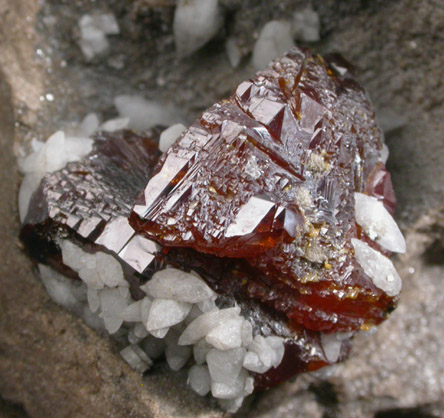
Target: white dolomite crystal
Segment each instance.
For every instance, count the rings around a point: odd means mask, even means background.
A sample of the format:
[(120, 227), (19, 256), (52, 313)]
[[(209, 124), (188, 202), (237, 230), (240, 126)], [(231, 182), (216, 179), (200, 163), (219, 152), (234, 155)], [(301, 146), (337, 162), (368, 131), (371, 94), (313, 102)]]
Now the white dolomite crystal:
[(204, 338), (193, 345), (193, 353), (196, 364), (201, 365), (205, 363), (207, 354), (214, 348), (211, 344), (209, 344)]
[(346, 339), (351, 337), (352, 333), (333, 333), (329, 334), (321, 333), (321, 340), (322, 348), (326, 357), (328, 361), (332, 363), (336, 363), (339, 358), (342, 345), (342, 342)]
[(174, 300), (166, 299), (155, 299), (152, 304), (150, 309), (146, 327), (149, 332), (170, 327), (183, 321), (191, 309), (191, 304)]
[(159, 141), (159, 148), (161, 152), (166, 152), (174, 143), (177, 139), (186, 129), (186, 125), (180, 124), (175, 124), (166, 129), (161, 133)]
[(366, 274), (372, 279), (374, 285), (385, 292), (392, 297), (396, 296), (400, 293), (402, 285), (401, 279), (391, 261), (379, 252), (373, 249), (364, 242), (357, 239), (351, 239), (354, 249), (356, 258)]
[(197, 318), (191, 323), (190, 323), (181, 336), (179, 340), (179, 345), (187, 345), (195, 343), (205, 336), (214, 328), (218, 326), (221, 322), (237, 318), (241, 312), (239, 307), (223, 309), (206, 313)]
[(109, 333), (112, 334), (116, 333), (120, 328), (123, 322), (122, 315), (125, 310), (127, 306), (127, 302), (126, 298), (122, 297), (118, 289), (104, 289), (99, 292), (99, 296), (101, 308), (101, 317), (104, 319), (106, 328)]
[(355, 211), (356, 221), (363, 229), (370, 239), (374, 240), (383, 247), (392, 252), (405, 253), (406, 249), (406, 245), (405, 240), (396, 222), (381, 202), (377, 198), (356, 192), (355, 195)]
[(208, 343), (212, 345), (216, 348), (220, 350), (226, 350), (236, 348), (242, 346), (242, 327), (244, 320), (240, 317), (235, 319), (234, 319), (223, 322), (215, 328), (210, 331), (205, 338)]
[(291, 31), (291, 26), (289, 22), (281, 21), (270, 21), (262, 28), (253, 50), (252, 62), (255, 68), (258, 70), (264, 69), (272, 60), (282, 55), (293, 47), (294, 45), (293, 37)]
[(129, 118), (129, 122), (128, 127), (135, 130), (142, 131), (157, 125), (169, 126), (182, 121), (184, 116), (175, 108), (169, 105), (163, 105), (157, 102), (144, 99), (143, 97), (137, 96), (121, 95), (114, 98), (114, 104), (122, 118)]
[(247, 377), (248, 377), (248, 373), (245, 369), (241, 369), (241, 370), (236, 380), (233, 384), (227, 384), (214, 381), (211, 384), (211, 391), (213, 396), (220, 399), (234, 399), (241, 395), (244, 390)]
[(127, 322), (141, 322), (142, 320), (141, 308), (142, 306), (142, 300), (139, 300), (139, 301), (129, 304), (122, 314), (122, 319)]
[(218, 0), (179, 0), (176, 7), (174, 18), (173, 28), (177, 54), (182, 57), (190, 55), (208, 42), (218, 31), (223, 21), (222, 15), (218, 5)]
[(222, 383), (226, 385), (235, 385), (242, 368), (242, 366), (246, 351), (243, 347), (233, 349), (224, 351), (213, 349), (207, 354), (206, 358), (212, 382)]
[(190, 368), (188, 375), (188, 382), (193, 390), (201, 396), (205, 396), (210, 390), (211, 384), (211, 380), (207, 365), (205, 366), (195, 365)]
[(202, 279), (188, 273), (172, 268), (168, 268), (157, 272), (153, 275), (153, 278), (140, 288), (154, 298), (165, 299), (172, 299), (183, 302), (196, 303), (202, 302), (208, 299), (214, 298), (215, 294)]
[(139, 346), (135, 345), (130, 345), (120, 351), (121, 355), (130, 366), (138, 372), (143, 373), (150, 368), (153, 364), (151, 360), (147, 355)]

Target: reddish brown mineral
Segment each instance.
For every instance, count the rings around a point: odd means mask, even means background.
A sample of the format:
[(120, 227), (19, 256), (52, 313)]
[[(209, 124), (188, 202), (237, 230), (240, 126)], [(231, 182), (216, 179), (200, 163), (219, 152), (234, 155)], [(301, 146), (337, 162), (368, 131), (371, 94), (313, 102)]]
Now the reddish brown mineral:
[(265, 304), (286, 315), (292, 327), (326, 332), (355, 330), (380, 323), (394, 307), (394, 299), (376, 287), (355, 258), (351, 239), (362, 237), (355, 220), (354, 192), (365, 192), (383, 200), (388, 209), (393, 210), (395, 202), (390, 178), (381, 161), (382, 134), (375, 121), (374, 112), (364, 90), (356, 82), (343, 61), (334, 56), (324, 59), (305, 50), (295, 49), (260, 73), (253, 80), (242, 83), (231, 98), (218, 103), (206, 111), (179, 139), (162, 158), (155, 173), (134, 206), (130, 222), (135, 229), (167, 247), (192, 248), (201, 253), (241, 260), (230, 273), (231, 281), (237, 281), (236, 292)]

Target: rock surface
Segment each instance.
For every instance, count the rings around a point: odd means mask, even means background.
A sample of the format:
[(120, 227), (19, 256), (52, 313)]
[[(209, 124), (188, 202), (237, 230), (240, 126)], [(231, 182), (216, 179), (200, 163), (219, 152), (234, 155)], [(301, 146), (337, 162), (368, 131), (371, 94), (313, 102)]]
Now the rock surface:
[[(80, 0), (73, 2), (19, 0), (14, 2), (0, 0), (0, 102), (0, 163), (0, 234), (2, 238), (0, 274), (0, 395), (0, 416), (58, 417), (63, 416), (222, 416), (220, 409), (185, 388), (186, 376), (156, 369), (142, 379), (125, 364), (111, 342), (100, 337), (80, 321), (52, 303), (17, 244), (18, 222), (16, 203), (18, 178), (14, 162), (19, 143), (46, 136), (70, 120), (81, 120), (87, 111), (96, 111), (113, 116), (113, 97), (124, 94), (144, 94), (147, 98), (182, 108), (191, 120), (200, 111), (230, 93), (239, 82), (254, 73), (247, 56), (253, 49), (256, 28), (273, 19), (279, 20), (307, 7), (308, 1), (271, 1), (266, 4), (254, 1), (223, 0), (219, 2), (232, 21), (225, 29), (227, 36), (234, 37), (244, 59), (234, 71), (225, 54), (225, 39), (216, 38), (205, 47), (177, 65), (172, 28), (174, 1), (136, 0), (132, 2)], [(362, 84), (368, 89), (379, 112), (391, 153), (389, 161), (399, 205), (396, 217), (402, 221), (407, 240), (407, 253), (395, 261), (403, 281), (401, 303), (393, 315), (375, 334), (356, 336), (350, 359), (326, 374), (301, 377), (257, 397), (238, 414), (251, 417), (320, 416), (368, 417), (409, 413), (413, 416), (442, 416), (444, 409), (444, 367), (437, 359), (444, 358), (442, 339), (444, 320), (442, 287), (444, 248), (444, 175), (442, 138), (443, 132), (442, 40), (437, 36), (444, 31), (444, 6), (433, 0), (346, 2), (327, 0), (313, 5), (321, 21), (321, 41), (314, 46), (321, 52), (337, 50), (360, 69)], [(118, 19), (121, 35), (113, 37), (108, 56), (87, 66), (72, 31), (81, 16), (96, 9), (113, 12)]]

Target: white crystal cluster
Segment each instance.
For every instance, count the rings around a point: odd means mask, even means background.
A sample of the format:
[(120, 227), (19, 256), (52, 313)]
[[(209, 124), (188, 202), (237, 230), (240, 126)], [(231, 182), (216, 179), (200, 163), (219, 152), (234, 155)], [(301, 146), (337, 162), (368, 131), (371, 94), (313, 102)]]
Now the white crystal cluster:
[[(382, 202), (376, 198), (371, 196), (356, 192), (354, 195), (355, 199), (355, 213), (356, 221), (362, 228), (368, 237), (376, 242), (384, 248), (392, 252), (404, 253), (406, 250), (406, 245), (405, 240), (396, 222), (384, 206)], [(352, 239), (352, 243), (357, 261), (371, 279), (374, 285), (388, 294), (393, 297), (399, 294), (401, 290), (402, 284), (401, 280), (392, 262), (386, 257), (378, 251), (372, 248), (366, 242), (356, 239)]]
[(103, 252), (87, 253), (70, 241), (60, 239), (59, 244), (62, 251), (63, 263), (78, 273), (83, 283), (77, 283), (61, 276), (44, 266), (40, 266), (42, 278), (50, 296), (58, 303), (82, 316), (96, 328), (104, 328), (108, 333), (126, 337), (130, 344), (121, 351), (122, 357), (137, 371), (144, 372), (152, 365), (154, 360), (164, 355), (170, 368), (176, 371), (188, 366), (188, 381), (192, 389), (202, 396), (210, 393), (222, 402), (222, 407), (235, 412), (240, 406), (245, 396), (251, 394), (254, 388), (254, 382), (250, 372), (264, 373), (281, 363), (284, 353), (284, 340), (280, 337), (253, 335), (252, 324), (242, 316), (239, 307), (218, 308), (215, 302), (217, 295), (197, 274), (184, 272), (173, 268), (167, 268), (154, 274), (151, 280), (140, 287), (147, 295), (139, 301), (132, 300), (120, 263), (112, 256)]
[[(261, 30), (253, 50), (252, 63), (256, 70), (262, 70), (273, 60), (287, 52), (295, 45), (294, 40), (296, 39), (305, 42), (316, 42), (320, 40), (320, 20), (318, 14), (310, 8), (294, 13), (292, 20), (274, 20), (266, 23)], [(238, 60), (230, 57), (234, 54), (232, 46), (230, 51), (227, 44), (227, 52), (231, 62)]]
[(223, 22), (223, 17), (220, 9), (218, 5), (218, 0), (178, 0), (175, 11), (173, 27), (176, 48), (178, 55), (182, 57), (190, 55), (204, 45), (216, 35)]
[(91, 14), (86, 14), (81, 17), (78, 23), (80, 34), (79, 45), (84, 55), (87, 60), (92, 60), (95, 56), (100, 55), (107, 51), (110, 45), (107, 36), (110, 35), (116, 35), (120, 33), (120, 30), (117, 21), (112, 13), (95, 13)]

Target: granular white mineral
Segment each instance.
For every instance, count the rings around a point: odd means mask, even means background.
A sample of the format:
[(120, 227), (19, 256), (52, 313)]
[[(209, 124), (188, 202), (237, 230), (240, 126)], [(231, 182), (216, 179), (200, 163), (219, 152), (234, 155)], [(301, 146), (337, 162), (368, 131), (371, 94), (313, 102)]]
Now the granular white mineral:
[(252, 64), (258, 70), (264, 69), (269, 63), (289, 50), (294, 46), (293, 36), (292, 36), (290, 23), (285, 21), (270, 21), (263, 27), (255, 44), (253, 51)]
[(316, 42), (320, 40), (320, 21), (319, 16), (316, 12), (309, 8), (302, 11), (294, 13), (293, 17), (292, 28), (293, 34), (296, 39), (305, 42)]
[(190, 368), (188, 375), (188, 381), (192, 389), (201, 396), (204, 396), (210, 391), (211, 381), (210, 375), (207, 366), (199, 365), (195, 365)]
[(214, 299), (216, 295), (201, 278), (195, 276), (195, 275), (171, 268), (167, 268), (157, 272), (153, 275), (153, 278), (140, 288), (153, 298), (172, 299), (184, 302), (195, 303), (201, 302), (208, 299)]
[(146, 323), (146, 327), (148, 331), (161, 330), (159, 329), (168, 328), (181, 322), (185, 319), (191, 309), (191, 304), (189, 303), (168, 299), (154, 299), (150, 309), (148, 319)]
[(228, 38), (225, 44), (225, 50), (230, 63), (233, 68), (237, 68), (240, 63), (242, 56), (241, 51), (237, 44), (236, 40), (233, 38)]
[(366, 273), (372, 280), (374, 285), (385, 292), (392, 297), (396, 296), (401, 292), (402, 282), (395, 268), (390, 260), (379, 252), (373, 249), (366, 243), (357, 239), (351, 239), (355, 251), (355, 255), (358, 262)]
[(139, 346), (135, 345), (130, 345), (120, 351), (121, 355), (130, 366), (138, 372), (142, 373), (149, 369), (153, 363), (147, 355)]
[(216, 35), (223, 22), (223, 18), (218, 4), (218, 0), (179, 0), (175, 11), (173, 27), (176, 49), (179, 56), (184, 57), (192, 54), (204, 45)]
[(159, 141), (159, 148), (161, 152), (166, 152), (170, 147), (177, 139), (186, 129), (185, 125), (178, 123), (180, 124), (175, 124), (166, 129), (161, 133)]
[(114, 15), (109, 13), (110, 14), (86, 14), (81, 17), (79, 21), (80, 35), (79, 44), (83, 54), (87, 60), (92, 60), (95, 56), (100, 55), (107, 51), (109, 47), (109, 42), (106, 35), (114, 35), (119, 34), (119, 27)]
[(122, 118), (129, 118), (129, 127), (135, 130), (142, 131), (150, 128), (156, 125), (165, 126), (169, 126), (182, 121), (183, 118), (180, 112), (172, 106), (166, 105), (162, 105), (156, 102), (147, 100), (139, 96), (121, 95), (114, 98), (114, 104)]
[(353, 334), (351, 333), (333, 333), (329, 334), (321, 333), (321, 342), (322, 348), (326, 357), (328, 361), (332, 363), (336, 363), (339, 358), (342, 345), (343, 341), (348, 338)]
[(375, 241), (383, 247), (392, 252), (405, 253), (406, 249), (406, 245), (405, 240), (396, 222), (381, 202), (377, 198), (360, 193), (355, 193), (355, 211), (356, 221), (363, 229), (369, 238)]

